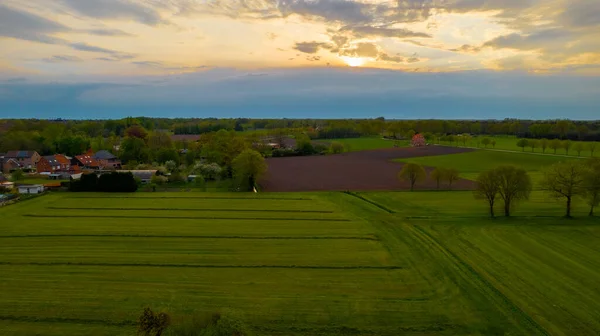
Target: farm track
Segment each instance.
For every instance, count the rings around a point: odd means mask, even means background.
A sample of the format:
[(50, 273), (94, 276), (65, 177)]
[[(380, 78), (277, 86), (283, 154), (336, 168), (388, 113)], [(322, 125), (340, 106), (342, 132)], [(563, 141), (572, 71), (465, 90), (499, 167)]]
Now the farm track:
[[(353, 152), (335, 155), (275, 158), (267, 159), (268, 171), (261, 183), (263, 190), (269, 192), (324, 191), (368, 191), (407, 190), (411, 187), (408, 182), (400, 182), (396, 176), (404, 164), (391, 161), (396, 159), (454, 154), (469, 152), (474, 150), (464, 148), (433, 146), (418, 148), (396, 148)], [(454, 189), (461, 190), (471, 190), (474, 186), (474, 182), (462, 178), (453, 185)], [(429, 180), (418, 185), (417, 189), (436, 189), (436, 182)], [(431, 171), (432, 167), (425, 170)]]

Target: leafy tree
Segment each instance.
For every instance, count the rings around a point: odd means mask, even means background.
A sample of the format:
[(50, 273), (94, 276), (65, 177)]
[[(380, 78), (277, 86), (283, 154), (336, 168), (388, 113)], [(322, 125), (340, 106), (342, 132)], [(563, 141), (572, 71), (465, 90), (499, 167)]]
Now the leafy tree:
[(561, 120), (557, 121), (554, 127), (555, 131), (559, 134), (561, 138), (565, 138), (566, 135), (569, 131), (570, 130), (574, 128), (574, 124), (571, 121), (567, 120)]
[(25, 178), (25, 174), (24, 173), (21, 169), (17, 169), (11, 173), (11, 180), (14, 182), (20, 181), (24, 179)]
[(586, 165), (588, 169), (585, 174), (584, 181), (585, 186), (583, 195), (588, 204), (590, 207), (589, 217), (594, 215), (594, 208), (600, 205), (600, 159), (590, 159)]
[(522, 148), (523, 152), (525, 148), (525, 147), (529, 146), (527, 145), (529, 144), (527, 139), (523, 138), (522, 138), (517, 141), (517, 146)]
[(500, 189), (499, 179), (496, 173), (496, 170), (491, 170), (480, 173), (476, 181), (476, 188), (474, 192), (475, 199), (483, 199), (487, 201), (489, 206), (490, 215), (493, 219), (495, 217), (494, 210), (494, 205)]
[(550, 148), (554, 150), (554, 154), (556, 154), (558, 149), (561, 148), (561, 141), (558, 139), (554, 139), (550, 141), (549, 146)]
[(169, 134), (163, 131), (155, 131), (149, 134), (148, 141), (148, 145), (151, 150), (169, 149), (173, 149), (173, 143)]
[(538, 141), (534, 139), (530, 139), (532, 140), (528, 140), (528, 144), (530, 148), (531, 147), (533, 153), (536, 147), (538, 147)]
[(494, 149), (496, 145), (496, 140), (491, 140), (491, 144)]
[(511, 208), (516, 201), (529, 199), (530, 194), (532, 190), (532, 184), (531, 179), (526, 171), (522, 168), (511, 166), (501, 166), (494, 169), (494, 174), (498, 180), (498, 192), (504, 203), (504, 210), (505, 216), (509, 217)]
[(206, 164), (197, 162), (192, 169), (192, 173), (197, 175), (201, 175), (207, 180), (217, 180), (222, 173), (222, 168), (218, 164), (214, 163)]
[(267, 166), (265, 160), (261, 154), (254, 150), (246, 149), (235, 158), (233, 162), (233, 175), (237, 180), (241, 188), (246, 190), (251, 191), (258, 181), (267, 170)]
[(588, 149), (589, 149), (591, 153), (590, 157), (591, 155), (593, 158), (594, 154), (595, 150), (596, 150), (597, 144), (596, 142), (591, 142), (589, 143), (588, 144)]
[(343, 153), (344, 151), (344, 146), (342, 143), (338, 142), (332, 142), (330, 146), (329, 150), (332, 154), (336, 154)]
[(459, 171), (453, 168), (448, 168), (450, 169), (445, 169), (445, 178), (448, 182), (449, 189), (452, 189), (452, 184), (460, 179), (460, 175)]
[(180, 156), (177, 150), (176, 150), (172, 148), (162, 148), (155, 152), (155, 158), (158, 163), (164, 163), (168, 161), (174, 161), (177, 165), (180, 161)]
[(578, 156), (581, 156), (581, 153), (584, 149), (584, 144), (580, 142), (576, 142), (573, 146), (573, 148), (578, 154)]
[(481, 144), (483, 144), (486, 149), (487, 147), (487, 146), (491, 144), (491, 140), (488, 138), (484, 138), (481, 140)]
[(142, 162), (148, 162), (150, 157), (150, 153), (148, 148), (143, 140), (139, 138), (135, 137), (129, 137), (125, 138), (121, 144), (119, 157), (125, 162), (133, 161)]
[(466, 144), (470, 142), (472, 138), (471, 135), (464, 133), (466, 134), (462, 134), (461, 139), (462, 142), (465, 147), (468, 145)]
[(408, 163), (403, 166), (397, 177), (402, 181), (409, 181), (411, 186), (410, 189), (412, 192), (416, 183), (425, 179), (426, 177), (426, 173), (424, 169), (421, 165), (413, 163)]
[(440, 189), (440, 183), (441, 181), (446, 179), (446, 171), (444, 168), (438, 167), (437, 166), (430, 174), (430, 178), (435, 181), (436, 181), (437, 189)]
[(131, 126), (125, 130), (125, 136), (128, 137), (141, 139), (145, 141), (146, 141), (148, 137), (148, 133), (146, 129), (143, 127), (139, 125), (133, 125)]
[(160, 175), (153, 175), (151, 179), (151, 183), (152, 183), (159, 186), (164, 185), (166, 182), (167, 184), (168, 179), (167, 177)]
[(170, 161), (166, 161), (165, 164), (166, 169), (170, 172), (174, 172), (178, 170), (178, 166), (177, 162), (176, 162), (172, 160), (168, 160)]
[(541, 138), (543, 139), (539, 140), (539, 145), (542, 150), (542, 151), (544, 154), (549, 145), (549, 140), (545, 138)]
[(541, 182), (542, 189), (546, 191), (552, 196), (556, 198), (566, 198), (566, 217), (570, 218), (572, 201), (574, 197), (585, 193), (585, 183), (586, 169), (584, 165), (579, 162), (571, 161), (561, 162), (553, 165), (546, 171), (543, 179)]
[(164, 332), (171, 323), (170, 316), (166, 313), (162, 312), (158, 313), (153, 312), (150, 308), (145, 308), (142, 314), (138, 319), (138, 335), (149, 336), (161, 336), (163, 332)]
[(299, 154), (302, 155), (313, 155), (315, 152), (314, 147), (309, 137), (305, 135), (302, 135), (296, 138), (296, 148)]
[(585, 125), (579, 125), (577, 128), (578, 138), (579, 140), (583, 140), (584, 136), (588, 134), (589, 132), (589, 128)]
[(566, 155), (570, 154), (569, 153), (569, 151), (572, 145), (572, 142), (569, 140), (565, 140), (561, 142), (562, 149), (563, 148), (564, 148), (566, 152)]

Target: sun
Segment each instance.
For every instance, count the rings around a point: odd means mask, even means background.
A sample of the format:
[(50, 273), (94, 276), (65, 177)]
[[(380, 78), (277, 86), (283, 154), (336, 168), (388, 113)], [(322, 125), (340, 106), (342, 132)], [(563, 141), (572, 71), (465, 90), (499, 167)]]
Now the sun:
[(342, 59), (348, 66), (353, 67), (358, 67), (364, 65), (365, 61), (367, 61), (363, 58), (357, 57), (342, 57)]

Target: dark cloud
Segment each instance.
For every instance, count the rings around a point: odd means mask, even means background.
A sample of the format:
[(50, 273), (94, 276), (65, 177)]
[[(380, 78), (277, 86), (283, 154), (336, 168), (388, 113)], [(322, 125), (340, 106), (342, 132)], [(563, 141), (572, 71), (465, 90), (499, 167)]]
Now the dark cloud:
[(47, 58), (46, 58), (42, 60), (49, 63), (53, 63), (72, 62), (80, 62), (83, 60), (80, 58), (75, 56), (65, 55), (54, 55), (54, 56)]
[(367, 42), (362, 42), (357, 44), (350, 48), (342, 50), (341, 53), (342, 56), (357, 57), (373, 58), (377, 58), (380, 53), (379, 49), (376, 44)]
[(524, 35), (516, 33), (511, 34), (498, 37), (483, 44), (484, 47), (501, 48), (507, 48), (525, 50), (543, 49), (547, 47), (551, 44), (560, 43), (562, 44), (569, 41), (573, 36), (569, 31), (562, 29), (549, 29), (538, 31), (528, 35)]
[(136, 55), (121, 52), (114, 50), (95, 46), (80, 42), (75, 43), (69, 43), (68, 46), (76, 50), (88, 52), (104, 53), (109, 55), (113, 58), (119, 59), (121, 60), (134, 58)]
[(313, 54), (317, 53), (321, 48), (327, 48), (329, 44), (320, 42), (316, 42), (312, 41), (314, 42), (297, 42), (292, 48), (296, 50), (300, 51), (304, 53)]
[(148, 61), (135, 61), (130, 63), (141, 66), (156, 67), (163, 67), (164, 65), (164, 64), (160, 62)]
[(103, 36), (132, 36), (132, 35), (121, 30), (115, 29), (97, 28), (99, 29), (95, 29), (83, 30), (82, 32), (94, 35)]
[(450, 49), (448, 50), (451, 51), (465, 53), (477, 53), (481, 51), (481, 47), (474, 46), (465, 44), (458, 48)]
[(162, 22), (162, 18), (154, 8), (141, 5), (139, 3), (127, 0), (59, 0), (64, 4), (81, 15), (102, 19), (128, 19), (151, 25), (155, 25)]
[(9, 37), (37, 42), (49, 44), (56, 44), (63, 41), (50, 35), (54, 33), (67, 31), (70, 29), (61, 24), (30, 13), (11, 8), (0, 4), (0, 36)]
[(560, 19), (568, 25), (574, 27), (591, 27), (600, 26), (600, 1), (596, 0), (579, 0), (577, 1), (569, 1), (564, 12), (560, 15)]

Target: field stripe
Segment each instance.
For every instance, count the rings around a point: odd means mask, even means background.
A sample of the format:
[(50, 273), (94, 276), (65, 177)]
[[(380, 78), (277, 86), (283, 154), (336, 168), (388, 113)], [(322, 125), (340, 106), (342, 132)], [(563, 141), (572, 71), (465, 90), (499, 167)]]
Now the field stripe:
[(550, 335), (541, 325), (525, 312), (483, 276), (470, 265), (457, 255), (447, 248), (439, 241), (417, 225), (409, 225), (415, 230), (413, 230), (424, 242), (429, 241), (432, 246), (436, 246), (440, 251), (453, 259), (456, 263), (464, 268), (465, 272), (482, 284), (491, 292), (497, 296), (503, 303), (507, 305), (510, 310), (515, 313), (524, 320), (535, 330), (541, 335)]
[(150, 267), (173, 268), (201, 268), (224, 269), (233, 269), (237, 268), (242, 269), (306, 269), (329, 270), (399, 270), (404, 268), (400, 266), (328, 266), (306, 265), (228, 265), (174, 264), (146, 264), (124, 263), (98, 263), (76, 262), (49, 262), (45, 263), (39, 262), (0, 262), (0, 266), (47, 266), (51, 267), (58, 266), (74, 266), (97, 267)]
[(141, 200), (148, 199), (196, 199), (219, 200), (261, 200), (294, 201), (313, 201), (313, 198), (287, 198), (265, 197), (254, 198), (252, 197), (227, 197), (205, 196), (187, 196), (183, 197), (179, 196), (146, 196), (142, 197), (130, 196), (84, 196), (80, 197), (72, 196), (68, 196), (63, 199), (137, 199)]
[(129, 320), (119, 321), (102, 320), (90, 319), (70, 318), (54, 317), (36, 317), (24, 316), (4, 315), (0, 315), (0, 321), (26, 322), (43, 323), (54, 323), (77, 324), (92, 324), (97, 325), (120, 326), (133, 326), (138, 325), (136, 321)]
[(59, 210), (96, 210), (103, 211), (101, 210), (120, 211), (173, 211), (218, 212), (264, 212), (287, 213), (334, 213), (334, 211), (328, 210), (297, 210), (275, 209), (241, 209), (237, 208), (233, 209), (214, 209), (186, 208), (128, 208), (118, 207), (114, 208), (110, 207), (46, 207), (46, 209)]
[(396, 212), (380, 204), (362, 196), (356, 193), (349, 191), (344, 191), (343, 193), (354, 197), (360, 199), (385, 211), (388, 213), (392, 214)]
[(350, 219), (328, 218), (295, 218), (291, 217), (287, 218), (267, 217), (261, 218), (239, 217), (216, 217), (212, 216), (192, 217), (155, 216), (125, 216), (103, 215), (50, 215), (26, 214), (22, 217), (49, 218), (113, 218), (136, 219), (187, 219), (210, 220), (251, 220), (274, 221), (310, 221), (333, 222), (350, 222)]
[(237, 236), (215, 235), (188, 235), (184, 236), (170, 235), (138, 235), (116, 234), (70, 234), (56, 235), (50, 234), (46, 235), (42, 234), (36, 234), (32, 235), (6, 235), (0, 236), (0, 239), (27, 238), (84, 238), (103, 237), (138, 238), (155, 238), (178, 239), (229, 239), (252, 240), (362, 240), (379, 241), (378, 237), (366, 236)]

